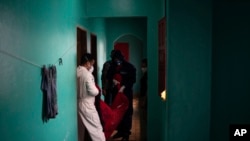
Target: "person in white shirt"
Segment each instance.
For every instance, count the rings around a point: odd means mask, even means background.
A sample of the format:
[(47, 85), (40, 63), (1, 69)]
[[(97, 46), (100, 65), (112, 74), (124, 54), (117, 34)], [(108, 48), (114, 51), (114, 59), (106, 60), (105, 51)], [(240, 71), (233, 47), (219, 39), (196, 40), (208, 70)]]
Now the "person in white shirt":
[(78, 113), (84, 125), (88, 131), (92, 141), (105, 141), (105, 138), (102, 125), (101, 124), (99, 116), (94, 103), (95, 103), (95, 96), (99, 95), (99, 91), (97, 88), (95, 84), (93, 75), (92, 74), (89, 70), (92, 68), (93, 64), (93, 57), (88, 53), (87, 53), (82, 56), (81, 60), (81, 64), (77, 69), (78, 92), (78, 104), (79, 108)]

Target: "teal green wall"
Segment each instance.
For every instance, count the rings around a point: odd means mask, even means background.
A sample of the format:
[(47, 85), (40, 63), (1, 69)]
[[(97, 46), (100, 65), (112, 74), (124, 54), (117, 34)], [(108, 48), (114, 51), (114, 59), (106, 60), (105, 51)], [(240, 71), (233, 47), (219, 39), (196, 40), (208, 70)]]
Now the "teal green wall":
[[(85, 27), (90, 35), (89, 27), (89, 20), (85, 17), (84, 6), (86, 6), (84, 0), (76, 0), (72, 1), (66, 0), (59, 1), (53, 0), (37, 1), (27, 0), (22, 2), (15, 0), (2, 0), (0, 4), (0, 69), (1, 67), (0, 76), (0, 124), (1, 140), (8, 141), (22, 140), (27, 141), (51, 141), (52, 139), (56, 141), (77, 141), (76, 102), (76, 76), (75, 72), (76, 68), (76, 26)], [(57, 82), (58, 100), (59, 114), (55, 119), (51, 119), (48, 123), (43, 123), (41, 118), (42, 102), (42, 93), (40, 89), (41, 73), (39, 66), (52, 64), (56, 64), (57, 68)], [(59, 66), (56, 62), (60, 56), (63, 60), (63, 65)], [(12, 56), (13, 55), (26, 60), (38, 65), (33, 65)], [(97, 29), (98, 33), (102, 34), (105, 32)], [(11, 53), (12, 55), (4, 54), (3, 51)], [(102, 21), (96, 21), (96, 25), (98, 22)], [(64, 54), (67, 50), (68, 52)]]
[(89, 25), (88, 27), (91, 33), (96, 35), (97, 37), (97, 69), (96, 67), (98, 74), (97, 73), (98, 80), (98, 85), (101, 86), (101, 73), (103, 65), (106, 59), (106, 56), (109, 56), (109, 53), (106, 48), (106, 22), (104, 18), (89, 18), (88, 21), (89, 21), (88, 24)]
[(160, 140), (158, 141), (163, 140), (166, 133), (165, 131), (166, 125), (164, 124), (168, 118), (165, 116), (166, 112), (166, 103), (162, 101), (158, 95), (158, 20), (161, 18), (154, 17), (150, 17), (152, 18), (148, 18), (148, 32), (147, 36), (148, 44), (147, 52), (148, 60), (148, 102), (148, 115), (147, 122), (148, 120), (147, 131), (147, 138), (149, 141)]
[(112, 50), (115, 42), (117, 40), (121, 37), (125, 35), (132, 35), (134, 36), (143, 42), (144, 45), (143, 52), (146, 52), (147, 46), (147, 18), (145, 17), (136, 17), (126, 18), (122, 17), (124, 18), (106, 18), (106, 28), (108, 32), (106, 33), (107, 43), (107, 47), (109, 50), (110, 51)]
[(213, 75), (212, 80), (212, 98), (211, 105), (212, 103), (211, 124), (211, 140), (214, 141), (229, 140), (229, 132), (228, 132), (230, 124), (250, 124), (250, 105), (249, 101), (250, 97), (250, 67), (249, 63), (250, 57), (250, 45), (249, 41), (250, 35), (249, 36), (250, 30), (250, 21), (249, 17), (250, 9), (250, 3), (246, 1), (224, 1), (220, 0), (218, 1), (214, 1), (213, 20), (213, 67), (212, 71)]
[(210, 0), (201, 1), (197, 0), (185, 1), (187, 0), (169, 0), (168, 3), (167, 19), (168, 65), (167, 69), (168, 71), (168, 93), (167, 106), (168, 110), (167, 113), (168, 120), (166, 124), (166, 133), (165, 140), (172, 141), (210, 141), (210, 135), (209, 133), (210, 129), (211, 83), (211, 71), (212, 33), (212, 4)]
[[(100, 69), (105, 58), (107, 59), (111, 48), (110, 44), (129, 31), (125, 31), (111, 39), (107, 24), (108, 18), (127, 17), (133, 17), (137, 18), (144, 17), (147, 19), (146, 29), (140, 26), (134, 33), (143, 29), (138, 36), (147, 47), (144, 54), (148, 57), (149, 66), (148, 70), (149, 78), (149, 100), (150, 98), (148, 117), (148, 140), (163, 140), (165, 133), (164, 123), (166, 122), (166, 104), (161, 101), (156, 92), (158, 87), (157, 71), (158, 63), (157, 59), (158, 34), (157, 30), (158, 22), (164, 15), (164, 0), (154, 1), (154, 5), (150, 0), (142, 1), (144, 0), (135, 1), (131, 0), (123, 1), (111, 0), (107, 1), (93, 0), (78, 0), (72, 1), (64, 0), (59, 2), (53, 1), (32, 1), (28, 0), (21, 3), (18, 1), (9, 1), (5, 0), (0, 2), (0, 27), (1, 31), (0, 36), (0, 49), (24, 58), (39, 65), (55, 63), (59, 57), (69, 50), (63, 57), (63, 66), (57, 66), (58, 72), (58, 94), (59, 114), (56, 119), (50, 120), (49, 123), (43, 124), (41, 120), (41, 101), (42, 95), (40, 89), (40, 68), (14, 58), (1, 52), (0, 61), (1, 72), (0, 89), (1, 94), (0, 99), (4, 99), (0, 102), (1, 120), (1, 132), (4, 133), (2, 139), (5, 140), (22, 140), (50, 140), (51, 135), (56, 140), (76, 140), (77, 136), (76, 119), (76, 89), (75, 79), (76, 57), (76, 26), (86, 29), (88, 34), (89, 41), (91, 32), (97, 35), (98, 53), (98, 76), (100, 79)], [(88, 42), (88, 51), (90, 46)], [(29, 131), (31, 126), (32, 132)], [(3, 111), (11, 111), (7, 113)]]
[(157, 14), (164, 14), (162, 10), (163, 10), (164, 6), (164, 1), (162, 0), (158, 0), (154, 1), (150, 0), (128, 0), (124, 1), (120, 0), (108, 0), (104, 1), (100, 0), (87, 0), (86, 5), (87, 5), (86, 12), (89, 17), (129, 17), (146, 16), (150, 16), (155, 17), (160, 16)]

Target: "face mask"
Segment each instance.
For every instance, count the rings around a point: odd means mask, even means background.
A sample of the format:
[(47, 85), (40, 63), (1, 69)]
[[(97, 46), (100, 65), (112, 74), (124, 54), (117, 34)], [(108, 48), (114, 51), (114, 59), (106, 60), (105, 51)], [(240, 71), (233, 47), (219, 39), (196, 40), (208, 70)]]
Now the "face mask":
[(89, 72), (93, 73), (94, 69), (94, 67), (92, 65), (91, 68), (90, 67)]
[(121, 61), (119, 60), (117, 60), (116, 63), (117, 65), (121, 65)]
[(144, 74), (147, 70), (147, 68), (146, 67), (142, 67), (141, 69)]

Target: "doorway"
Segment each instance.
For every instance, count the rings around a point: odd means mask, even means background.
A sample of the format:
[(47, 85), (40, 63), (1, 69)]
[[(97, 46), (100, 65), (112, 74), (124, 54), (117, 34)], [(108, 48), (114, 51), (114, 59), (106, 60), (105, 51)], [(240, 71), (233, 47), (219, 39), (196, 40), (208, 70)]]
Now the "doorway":
[(81, 56), (85, 53), (87, 53), (87, 31), (79, 27), (77, 27), (77, 66), (79, 66), (81, 61)]
[(117, 49), (121, 51), (124, 56), (125, 60), (126, 60), (132, 64), (133, 64), (136, 69), (136, 80), (137, 80), (133, 87), (135, 96), (139, 94), (140, 92), (140, 85), (139, 81), (142, 75), (141, 68), (141, 61), (144, 57), (143, 54), (143, 50), (145, 47), (141, 39), (134, 35), (130, 34), (125, 34), (116, 39), (113, 44), (114, 49)]
[[(87, 31), (79, 27), (77, 27), (77, 66), (79, 66), (81, 61), (81, 58), (84, 53), (87, 53)], [(78, 133), (78, 141), (84, 141), (85, 133), (85, 128), (83, 124), (79, 115), (78, 114), (78, 105), (77, 106), (77, 117)], [(79, 93), (77, 88), (77, 94)], [(78, 103), (78, 101), (77, 99), (77, 105)]]
[(94, 69), (93, 73), (94, 77), (96, 83), (98, 84), (98, 80), (97, 77), (98, 79), (97, 74), (98, 70), (97, 65), (97, 36), (95, 34), (91, 33), (90, 37), (91, 43), (90, 41), (91, 47), (91, 53), (94, 58), (95, 62), (94, 65)]
[(144, 54), (143, 53), (146, 49), (145, 50), (146, 46), (143, 43), (142, 39), (132, 34), (125, 34), (116, 39), (113, 44), (114, 45), (114, 49), (117, 49), (121, 51), (124, 56), (125, 60), (126, 60), (132, 64), (133, 64), (136, 69), (136, 80), (137, 80), (133, 87), (134, 94), (133, 103), (133, 110), (132, 125), (131, 134), (129, 138), (131, 140), (139, 141), (143, 141), (147, 140), (147, 110), (146, 108), (141, 106), (142, 104), (140, 94), (140, 80), (143, 74), (142, 75), (141, 66), (141, 62), (143, 58), (145, 58)]

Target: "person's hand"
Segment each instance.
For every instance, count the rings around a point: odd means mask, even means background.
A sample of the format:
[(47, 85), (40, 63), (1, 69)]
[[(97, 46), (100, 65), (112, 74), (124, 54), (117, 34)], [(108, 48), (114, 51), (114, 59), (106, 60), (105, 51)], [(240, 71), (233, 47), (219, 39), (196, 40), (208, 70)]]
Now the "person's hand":
[(120, 82), (114, 79), (113, 80), (114, 85), (116, 85), (120, 84)]
[(123, 93), (123, 92), (125, 88), (124, 84), (119, 90), (119, 93)]
[(98, 88), (99, 93), (101, 93), (101, 88), (96, 84), (95, 83), (97, 90)]

